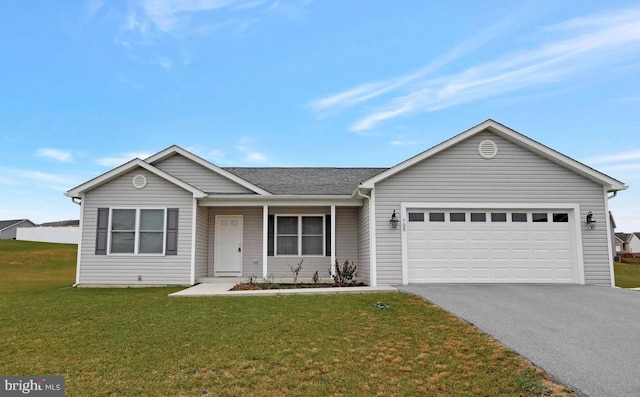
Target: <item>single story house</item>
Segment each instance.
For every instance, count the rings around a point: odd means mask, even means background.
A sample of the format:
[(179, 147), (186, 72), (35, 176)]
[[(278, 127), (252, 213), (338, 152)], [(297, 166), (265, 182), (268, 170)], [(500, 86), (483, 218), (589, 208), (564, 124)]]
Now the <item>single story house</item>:
[(0, 239), (16, 239), (16, 235), (18, 227), (32, 227), (36, 226), (34, 223), (27, 219), (18, 219), (14, 220), (0, 220)]
[(640, 253), (640, 233), (615, 233), (617, 240), (617, 253)]
[(348, 260), (356, 262), (360, 280), (374, 286), (414, 283), (557, 283), (614, 286), (608, 200), (627, 185), (492, 120), (488, 120), (390, 168), (221, 168), (175, 145), (145, 159), (134, 159), (66, 192), (81, 208), (81, 240), (79, 246), (76, 280), (77, 285), (191, 285), (216, 277), (290, 277), (289, 267), (304, 259), (301, 277), (309, 277), (316, 271), (325, 276), (334, 262)]

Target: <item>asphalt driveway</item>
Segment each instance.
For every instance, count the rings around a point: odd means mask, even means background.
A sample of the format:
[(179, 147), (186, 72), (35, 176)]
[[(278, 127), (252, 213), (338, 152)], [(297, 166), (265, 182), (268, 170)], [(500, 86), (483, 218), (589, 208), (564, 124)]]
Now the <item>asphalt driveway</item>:
[(640, 292), (614, 288), (582, 286), (536, 285), (452, 285), (414, 284), (397, 288), (402, 291), (415, 293), (471, 323), (542, 368), (558, 381), (571, 387), (578, 392), (592, 397), (640, 396)]

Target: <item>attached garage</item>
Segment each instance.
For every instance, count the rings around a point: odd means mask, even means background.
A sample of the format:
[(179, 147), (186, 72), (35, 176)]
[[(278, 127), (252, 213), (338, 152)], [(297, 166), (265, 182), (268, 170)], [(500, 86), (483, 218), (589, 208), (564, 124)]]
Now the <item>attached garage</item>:
[(580, 230), (575, 218), (575, 208), (551, 204), (532, 208), (520, 206), (513, 207), (507, 206), (470, 208), (462, 204), (458, 206), (429, 208), (405, 205), (405, 232), (406, 272), (408, 282), (429, 283), (558, 283), (583, 284), (582, 256), (577, 243)]

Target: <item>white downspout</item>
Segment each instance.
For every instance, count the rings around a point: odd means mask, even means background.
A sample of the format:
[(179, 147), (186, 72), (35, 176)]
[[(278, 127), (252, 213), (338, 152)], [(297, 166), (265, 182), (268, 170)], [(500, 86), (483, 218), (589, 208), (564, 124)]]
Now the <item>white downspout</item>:
[(615, 245), (613, 241), (611, 241), (612, 237), (612, 232), (609, 213), (609, 208), (608, 201), (613, 198), (617, 196), (617, 191), (614, 191), (610, 197), (607, 191), (605, 191), (605, 196), (608, 198), (605, 202), (605, 217), (606, 231), (608, 243), (609, 258), (611, 281), (611, 287), (615, 287), (615, 276), (613, 260), (613, 256), (612, 247), (615, 251)]
[(198, 205), (197, 198), (193, 197), (192, 206), (191, 245), (190, 276), (190, 285), (195, 285), (196, 283), (195, 275), (196, 259), (197, 224), (198, 218)]
[(358, 196), (365, 198), (369, 201), (369, 232), (370, 268), (370, 286), (377, 286), (377, 264), (376, 243), (375, 198), (375, 194), (373, 188), (369, 196), (364, 194), (358, 188), (357, 192)]
[(84, 226), (84, 192), (81, 197), (79, 202), (76, 201), (77, 197), (72, 197), (72, 202), (76, 204), (80, 205), (80, 217), (79, 228), (80, 234), (79, 232), (80, 237), (78, 242), (77, 253), (76, 273), (75, 284), (72, 284), (74, 288), (78, 286), (80, 282), (80, 269), (81, 261), (82, 245)]

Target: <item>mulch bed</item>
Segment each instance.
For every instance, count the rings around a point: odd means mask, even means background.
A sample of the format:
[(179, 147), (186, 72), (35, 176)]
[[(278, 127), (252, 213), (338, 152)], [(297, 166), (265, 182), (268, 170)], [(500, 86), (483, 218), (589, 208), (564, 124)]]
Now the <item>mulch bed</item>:
[(284, 283), (239, 283), (229, 290), (231, 291), (259, 290), (272, 289), (288, 289), (311, 288), (319, 288), (342, 287), (355, 287), (366, 286), (366, 284), (361, 282), (357, 283), (317, 283), (313, 284), (305, 283), (292, 284)]

